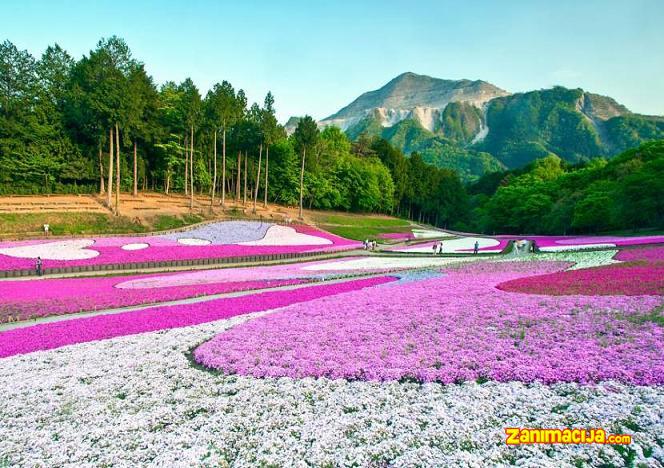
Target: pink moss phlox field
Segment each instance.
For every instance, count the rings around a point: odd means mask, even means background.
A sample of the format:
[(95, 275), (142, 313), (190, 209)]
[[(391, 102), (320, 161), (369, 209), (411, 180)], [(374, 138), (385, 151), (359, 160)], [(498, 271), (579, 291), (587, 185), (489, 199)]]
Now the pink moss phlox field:
[(649, 244), (664, 243), (664, 236), (635, 236), (631, 237), (623, 236), (536, 236), (525, 235), (521, 236), (509, 235), (504, 236), (496, 236), (497, 239), (514, 240), (526, 239), (535, 241), (539, 247), (571, 246), (578, 245), (607, 244), (614, 244), (617, 246), (625, 246)]
[[(365, 269), (356, 271), (340, 269), (320, 271), (308, 268), (338, 262), (334, 260), (250, 267), (230, 268), (94, 278), (45, 279), (26, 281), (0, 281), (0, 323), (48, 316), (154, 303), (200, 296), (297, 284), (315, 280), (323, 280), (368, 273), (387, 273), (386, 269)], [(359, 257), (345, 257), (350, 262)]]
[(619, 295), (637, 296), (642, 295), (664, 295), (664, 264), (656, 265), (630, 265), (616, 264), (606, 266), (568, 271), (509, 281), (499, 284), (498, 288), (505, 291), (533, 294), (562, 295), (587, 295), (591, 296), (604, 295), (614, 296)]
[[(285, 264), (204, 270), (190, 271), (166, 274), (157, 274), (125, 277), (114, 286), (119, 289), (146, 289), (205, 284), (221, 282), (235, 282), (261, 280), (274, 280), (320, 278), (326, 279), (350, 273), (343, 269), (319, 271), (311, 269), (304, 269), (338, 262), (338, 260), (325, 260), (312, 262), (301, 262)], [(344, 257), (345, 262), (356, 260), (360, 257)], [(380, 272), (380, 269), (362, 270), (362, 272)]]
[[(86, 249), (98, 251), (99, 255), (93, 258), (73, 260), (43, 260), (43, 268), (51, 268), (92, 265), (121, 264), (147, 262), (193, 260), (208, 258), (216, 258), (310, 252), (323, 252), (354, 249), (361, 247), (361, 243), (343, 238), (314, 228), (306, 225), (291, 225), (296, 232), (319, 237), (329, 240), (333, 243), (329, 245), (251, 246), (239, 245), (210, 245), (196, 246), (179, 244), (175, 241), (164, 239), (158, 236), (114, 237), (105, 237), (95, 238), (95, 243)], [(30, 258), (18, 258), (0, 254), (0, 270), (17, 270), (34, 268), (35, 260)], [(44, 242), (54, 242), (62, 239), (53, 238), (48, 241), (38, 241), (12, 243), (8, 242), (4, 243), (4, 248), (38, 244)], [(123, 250), (121, 246), (132, 243), (148, 243), (149, 247), (144, 249), (131, 251)]]
[(218, 335), (195, 350), (195, 358), (201, 364), (224, 372), (259, 377), (322, 377), (373, 380), (378, 381), (408, 379), (449, 383), (462, 380), (489, 379), (499, 381), (546, 382), (571, 381), (589, 383), (610, 379), (636, 384), (664, 384), (664, 328), (647, 319), (655, 308), (662, 305), (662, 298), (655, 296), (550, 296), (509, 293), (495, 288), (496, 284), (510, 280), (560, 271), (571, 264), (558, 262), (479, 262), (445, 270), (445, 276), (424, 281), (363, 290), (292, 306), (276, 313), (247, 322)]
[(508, 281), (497, 285), (499, 289), (506, 291), (533, 294), (562, 295), (649, 295), (664, 295), (664, 247), (653, 247), (649, 248), (634, 248), (622, 250), (616, 254), (615, 259), (625, 263), (609, 265), (599, 267), (559, 272)]
[(652, 263), (660, 262), (664, 262), (664, 246), (659, 246), (657, 247), (643, 248), (625, 249), (621, 250), (615, 257), (615, 259), (625, 262), (635, 262), (644, 261)]
[[(122, 289), (115, 287), (118, 282), (125, 281), (126, 277), (47, 279), (42, 281), (10, 281), (0, 282), (0, 323), (41, 317), (154, 303), (208, 295), (299, 284), (308, 281), (304, 279), (262, 279), (175, 286), (149, 289)], [(131, 277), (137, 279), (148, 279), (155, 275), (141, 275)]]
[(394, 277), (383, 276), (331, 284), (311, 286), (290, 290), (273, 291), (250, 295), (220, 299), (184, 305), (154, 307), (142, 310), (60, 321), (0, 332), (0, 358), (37, 351), (57, 348), (63, 346), (141, 333), (195, 325), (232, 317), (238, 315), (283, 307), (288, 305), (395, 281)]

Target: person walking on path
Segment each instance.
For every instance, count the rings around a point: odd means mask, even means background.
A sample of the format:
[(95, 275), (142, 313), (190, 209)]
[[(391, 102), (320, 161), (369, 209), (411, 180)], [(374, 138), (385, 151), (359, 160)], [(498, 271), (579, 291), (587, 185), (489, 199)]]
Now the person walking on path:
[(443, 241), (440, 241), (439, 245), (438, 246), (438, 253), (442, 255), (443, 251)]
[(437, 242), (434, 242), (433, 246), (432, 247), (434, 257), (437, 253), (437, 250), (438, 246)]
[(40, 257), (38, 255), (36, 262), (36, 272), (37, 276), (42, 276), (42, 261)]
[(474, 244), (474, 251), (473, 249), (474, 254), (478, 254), (479, 247), (479, 243), (477, 239)]

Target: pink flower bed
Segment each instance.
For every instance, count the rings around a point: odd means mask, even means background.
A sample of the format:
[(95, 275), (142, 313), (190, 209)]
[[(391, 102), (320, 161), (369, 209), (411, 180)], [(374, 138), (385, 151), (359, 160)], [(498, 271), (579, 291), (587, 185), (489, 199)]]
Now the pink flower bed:
[(533, 294), (562, 295), (584, 295), (593, 296), (602, 295), (606, 296), (625, 295), (633, 296), (652, 295), (664, 295), (664, 264), (656, 265), (633, 265), (615, 264), (600, 267), (567, 271), (509, 281), (499, 284), (498, 288), (505, 291)]
[[(421, 253), (433, 253), (433, 244), (438, 245), (441, 241), (436, 241), (420, 242), (407, 247), (400, 247), (388, 249), (389, 250), (401, 252), (418, 251), (422, 251)], [(497, 245), (481, 247), (477, 250), (480, 252), (491, 252), (498, 253), (505, 249), (509, 243), (509, 239), (504, 239), (496, 237), (497, 238), (491, 238), (499, 242)], [(474, 252), (474, 247), (466, 248), (460, 246), (459, 248), (455, 249), (453, 253), (470, 253)], [(457, 239), (448, 239), (442, 241), (443, 245), (448, 245)], [(473, 244), (475, 242), (469, 242), (469, 245)]]
[(495, 285), (510, 280), (560, 271), (571, 264), (558, 262), (519, 262), (479, 263), (448, 269), (443, 277), (376, 289), (368, 289), (291, 306), (282, 311), (244, 323), (217, 336), (194, 351), (198, 363), (224, 372), (259, 377), (319, 377), (376, 380), (412, 379), (447, 383), (484, 378), (499, 381), (547, 382), (571, 381), (589, 383), (611, 379), (637, 384), (664, 384), (664, 328), (646, 319), (663, 302), (659, 296), (552, 296), (516, 294), (496, 289)]
[(660, 262), (664, 262), (664, 247), (652, 247), (650, 248), (645, 248), (625, 249), (620, 251), (615, 257), (618, 260), (625, 262), (631, 262), (644, 261), (653, 263)]
[[(368, 273), (378, 273), (390, 271), (384, 268), (344, 269), (345, 262), (352, 262), (359, 257), (348, 257), (342, 262), (332, 260), (252, 267), (232, 268), (94, 278), (47, 279), (24, 281), (0, 281), (0, 323), (47, 316), (154, 303), (199, 296), (304, 283), (318, 279), (330, 279)], [(315, 270), (316, 266), (323, 266), (330, 263), (339, 266), (335, 269)]]
[[(324, 252), (353, 249), (362, 246), (359, 242), (350, 240), (304, 225), (292, 225), (298, 233), (319, 237), (331, 241), (330, 245), (290, 245), (276, 246), (216, 245), (183, 245), (174, 240), (166, 239), (158, 236), (128, 237), (102, 237), (94, 239), (94, 244), (86, 248), (100, 253), (97, 257), (73, 260), (43, 260), (43, 268), (51, 268), (75, 266), (134, 263), (145, 262), (192, 260), (208, 258), (217, 258), (309, 252), (316, 251)], [(0, 254), (0, 270), (34, 269), (35, 260), (31, 258), (19, 258)], [(14, 243), (5, 242), (1, 248), (17, 247), (57, 241), (51, 238), (49, 241), (34, 241)], [(149, 243), (149, 248), (131, 251), (123, 250), (120, 246), (134, 243)]]
[(638, 248), (622, 250), (614, 258), (627, 263), (615, 264), (592, 268), (567, 271), (509, 281), (499, 284), (498, 288), (505, 291), (533, 294), (564, 295), (657, 295), (664, 295), (664, 247), (655, 247), (651, 248)]
[(532, 240), (540, 247), (570, 246), (581, 245), (604, 244), (614, 244), (617, 246), (625, 246), (649, 244), (660, 243), (664, 243), (664, 236), (635, 236), (631, 237), (617, 236), (530, 236), (526, 235), (522, 236), (506, 235), (508, 236), (496, 236), (496, 238), (506, 240), (519, 240), (523, 239)]
[(156, 307), (137, 311), (105, 315), (47, 323), (0, 332), (0, 358), (37, 351), (57, 348), (63, 346), (141, 333), (195, 325), (249, 313), (272, 309), (386, 283), (397, 279), (392, 277), (375, 277), (373, 278), (299, 288), (294, 290), (274, 291), (252, 295), (220, 299), (185, 305)]
[[(0, 323), (41, 317), (154, 303), (208, 295), (274, 287), (304, 283), (307, 279), (263, 279), (183, 285), (148, 289), (122, 289), (116, 287), (119, 282), (127, 281), (126, 277), (49, 279), (41, 281), (10, 281), (0, 282)], [(142, 279), (148, 280), (155, 275), (141, 275), (132, 277), (135, 281)]]

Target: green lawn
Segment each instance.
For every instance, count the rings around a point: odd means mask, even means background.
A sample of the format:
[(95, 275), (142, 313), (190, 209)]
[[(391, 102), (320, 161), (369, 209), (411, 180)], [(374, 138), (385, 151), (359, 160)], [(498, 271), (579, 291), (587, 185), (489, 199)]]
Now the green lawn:
[(373, 239), (382, 233), (409, 232), (411, 228), (410, 222), (406, 220), (384, 216), (366, 215), (358, 215), (332, 214), (320, 213), (314, 215), (314, 219), (322, 229), (343, 237), (356, 240)]
[[(16, 237), (33, 237), (41, 234), (43, 224), (49, 224), (52, 235), (77, 235), (138, 233), (176, 229), (203, 221), (205, 217), (189, 214), (180, 216), (168, 215), (158, 215), (141, 224), (127, 217), (116, 217), (110, 214), (99, 213), (61, 212), (59, 213), (40, 213), (0, 214), (0, 234)], [(407, 220), (375, 215), (354, 215), (319, 213), (313, 216), (321, 228), (339, 236), (360, 241), (367, 238), (374, 239), (381, 233), (410, 232), (411, 226)]]
[(106, 213), (55, 212), (53, 213), (15, 213), (0, 214), (0, 233), (7, 234), (24, 235), (28, 236), (43, 232), (43, 224), (49, 224), (50, 232), (54, 235), (88, 234), (107, 233), (138, 233), (146, 231), (146, 226), (137, 223), (126, 217), (116, 217)]
[(43, 233), (43, 224), (49, 224), (50, 232), (54, 235), (109, 234), (140, 233), (174, 229), (201, 222), (204, 218), (194, 215), (175, 216), (167, 215), (158, 215), (144, 224), (122, 216), (116, 217), (110, 214), (100, 213), (60, 212), (53, 213), (40, 213), (0, 214), (0, 234), (21, 237), (32, 237)]
[(333, 225), (331, 224), (358, 227), (406, 227), (410, 226), (410, 222), (406, 220), (383, 216), (361, 215), (327, 214), (322, 213), (314, 215), (314, 219), (318, 224)]
[(151, 222), (151, 231), (161, 231), (175, 229), (189, 225), (198, 223), (204, 220), (202, 217), (191, 214), (186, 214), (181, 217), (169, 215), (157, 215)]
[(330, 225), (320, 225), (321, 228), (336, 235), (355, 240), (363, 240), (369, 238), (370, 240), (379, 239), (378, 235), (383, 233), (408, 232), (411, 230), (408, 226), (402, 227), (403, 226), (395, 227), (362, 227)]

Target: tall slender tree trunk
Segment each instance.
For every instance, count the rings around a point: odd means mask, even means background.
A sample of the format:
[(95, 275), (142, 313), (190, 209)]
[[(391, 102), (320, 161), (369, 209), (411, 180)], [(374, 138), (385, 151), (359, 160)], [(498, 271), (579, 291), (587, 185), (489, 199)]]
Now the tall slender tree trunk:
[(264, 207), (267, 208), (268, 204), (268, 182), (269, 160), (269, 143), (266, 147), (265, 171), (264, 197)]
[(240, 202), (239, 201), (241, 196), (241, 158), (242, 152), (240, 151), (239, 150), (238, 155), (237, 171), (236, 188), (236, 204)]
[(253, 206), (253, 213), (256, 213), (256, 209), (258, 193), (260, 184), (261, 169), (262, 159), (262, 150), (263, 146), (264, 145), (260, 144), (259, 149), (259, 156), (257, 174), (255, 190)]
[(305, 163), (306, 155), (306, 145), (303, 149), (303, 154), (302, 159), (300, 179), (300, 189), (299, 210), (299, 219), (303, 219), (303, 179)]
[(245, 151), (244, 160), (244, 179), (243, 200), (243, 206), (246, 206), (247, 198), (247, 183), (248, 161), (248, 156), (247, 151)]
[(194, 187), (193, 183), (194, 177), (194, 167), (193, 163), (194, 151), (194, 132), (193, 125), (191, 125), (190, 148), (190, 209), (193, 209), (194, 199)]
[(184, 142), (185, 164), (185, 178), (184, 182), (185, 188), (185, 195), (188, 195), (189, 191), (189, 181), (188, 177), (189, 171), (189, 166), (188, 145), (188, 139), (185, 135)]
[(225, 122), (224, 125), (223, 135), (222, 148), (222, 182), (221, 180), (222, 189), (221, 204), (222, 208), (225, 208), (225, 200), (226, 188), (225, 184), (226, 180), (226, 133)]
[(211, 203), (211, 208), (214, 203), (216, 184), (217, 178), (217, 131), (215, 128), (214, 135), (214, 145), (213, 168), (212, 188)]
[(105, 185), (103, 168), (102, 157), (102, 149), (101, 140), (99, 143), (99, 151), (98, 156), (100, 175), (100, 195), (103, 195), (105, 191)]
[(116, 135), (115, 133), (116, 141), (116, 188), (115, 207), (116, 215), (117, 217), (120, 213), (120, 154), (119, 131), (118, 125), (116, 122), (115, 127)]
[(134, 139), (133, 158), (133, 196), (137, 198), (138, 190), (137, 167), (137, 143)]
[(106, 203), (108, 208), (112, 210), (112, 203), (113, 181), (114, 143), (113, 128), (111, 127), (109, 131), (109, 164), (108, 171), (107, 198)]

